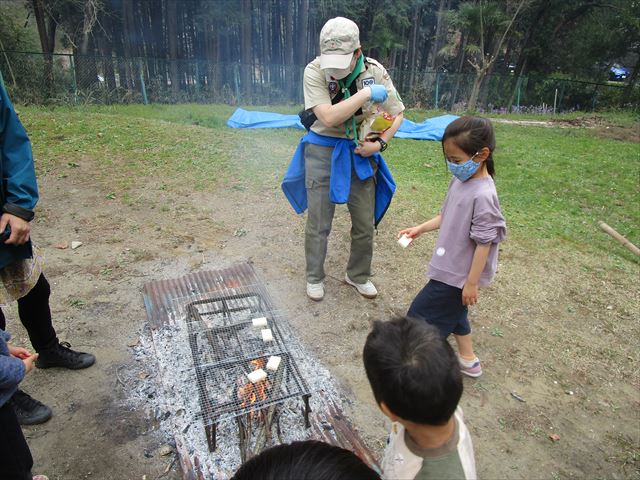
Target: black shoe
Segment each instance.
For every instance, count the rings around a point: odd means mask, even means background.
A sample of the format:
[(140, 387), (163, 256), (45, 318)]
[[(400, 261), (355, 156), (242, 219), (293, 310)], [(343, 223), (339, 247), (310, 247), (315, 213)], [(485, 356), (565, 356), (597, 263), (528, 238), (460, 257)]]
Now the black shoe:
[(54, 346), (40, 351), (36, 364), (37, 367), (42, 369), (54, 367), (59, 367), (71, 369), (81, 369), (86, 368), (94, 364), (96, 359), (95, 356), (89, 353), (79, 352), (70, 349), (70, 344), (66, 342), (57, 342)]
[(21, 390), (19, 388), (7, 402), (12, 406), (21, 425), (32, 425), (41, 424), (49, 420), (52, 415), (52, 410), (50, 408)]

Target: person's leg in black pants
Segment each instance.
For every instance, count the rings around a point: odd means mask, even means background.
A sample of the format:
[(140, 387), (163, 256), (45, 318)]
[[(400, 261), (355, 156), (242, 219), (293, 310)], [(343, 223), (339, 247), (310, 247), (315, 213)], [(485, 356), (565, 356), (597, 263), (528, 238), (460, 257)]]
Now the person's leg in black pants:
[[(46, 368), (57, 367), (73, 369), (80, 369), (90, 367), (95, 361), (95, 356), (89, 353), (79, 352), (70, 349), (68, 343), (59, 343), (53, 324), (49, 305), (50, 285), (42, 273), (35, 285), (24, 297), (17, 300), (19, 317), (29, 336), (32, 346), (39, 355), (35, 365), (39, 368)], [(39, 424), (47, 421), (52, 415), (51, 409), (19, 389), (9, 401), (13, 407), (21, 425)], [(4, 315), (0, 309), (0, 326), (4, 331), (6, 322)]]
[(49, 305), (50, 286), (44, 275), (45, 274), (41, 274), (36, 284), (29, 293), (17, 301), (19, 317), (29, 336), (32, 345), (36, 352), (40, 352), (55, 345), (58, 341), (52, 322), (51, 313)]
[[(53, 327), (49, 305), (50, 285), (42, 273), (35, 285), (28, 294), (18, 300), (18, 312), (21, 321), (27, 331), (32, 345), (36, 352), (41, 351), (57, 342), (56, 332)], [(0, 309), (0, 329), (6, 330), (6, 318)]]
[[(51, 322), (51, 316), (48, 301), (50, 290), (49, 284), (42, 273), (36, 284), (28, 294), (18, 300), (18, 306), (19, 316), (26, 329), (33, 347), (37, 351), (44, 349), (50, 344), (57, 343), (57, 338)], [(16, 421), (23, 425), (42, 424), (52, 417), (52, 411), (50, 407), (35, 399), (19, 388), (7, 403), (8, 408), (12, 409)], [(0, 309), (0, 329), (6, 330), (6, 320), (4, 314)]]
[(0, 407), (0, 470), (2, 474), (1, 478), (8, 480), (32, 480), (31, 471), (33, 464), (32, 456), (18, 421), (16, 414), (11, 406), (7, 402)]

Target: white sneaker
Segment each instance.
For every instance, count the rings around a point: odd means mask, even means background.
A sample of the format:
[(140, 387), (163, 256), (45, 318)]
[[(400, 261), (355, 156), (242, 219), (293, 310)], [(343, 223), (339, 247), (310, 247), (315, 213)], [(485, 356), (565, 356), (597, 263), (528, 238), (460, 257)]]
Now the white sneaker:
[(373, 283), (369, 280), (363, 284), (359, 284), (352, 281), (348, 276), (348, 274), (345, 274), (345, 282), (350, 285), (356, 288), (356, 289), (363, 297), (367, 298), (372, 299), (376, 297), (378, 293), (376, 288)]
[(311, 283), (307, 282), (307, 286), (306, 291), (309, 298), (315, 301), (319, 301), (323, 299), (325, 291), (324, 290), (324, 286), (323, 282), (317, 283)]

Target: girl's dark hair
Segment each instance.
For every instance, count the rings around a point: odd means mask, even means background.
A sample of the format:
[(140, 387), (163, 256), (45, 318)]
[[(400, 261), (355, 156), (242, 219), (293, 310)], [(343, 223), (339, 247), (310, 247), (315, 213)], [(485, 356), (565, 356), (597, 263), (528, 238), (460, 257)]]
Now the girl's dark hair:
[(346, 480), (380, 480), (380, 476), (351, 451), (314, 440), (309, 440), (280, 445), (265, 450), (242, 465), (230, 480), (333, 480), (337, 479)]
[(492, 157), (496, 144), (493, 127), (489, 119), (472, 116), (464, 116), (452, 121), (446, 128), (442, 140), (443, 150), (445, 141), (451, 140), (466, 153), (471, 156), (486, 146), (491, 151), (485, 162), (486, 164), (488, 173), (493, 177), (495, 173), (494, 162)]

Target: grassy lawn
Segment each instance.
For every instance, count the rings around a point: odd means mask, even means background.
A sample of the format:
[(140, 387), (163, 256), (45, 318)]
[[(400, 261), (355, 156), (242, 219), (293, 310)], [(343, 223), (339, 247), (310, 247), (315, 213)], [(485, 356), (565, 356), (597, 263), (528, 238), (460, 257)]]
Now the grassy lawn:
[[(113, 178), (115, 196), (131, 199), (138, 179), (156, 184), (159, 192), (168, 188), (206, 190), (219, 188), (246, 189), (278, 189), (281, 177), (301, 134), (299, 130), (232, 130), (224, 124), (235, 108), (227, 105), (127, 105), (72, 108), (23, 107), (18, 109), (35, 145), (40, 172), (53, 170), (57, 175), (71, 175), (87, 156), (98, 161), (96, 174)], [(561, 128), (497, 123), (496, 182), (511, 237), (526, 243), (544, 242), (549, 245), (607, 257), (615, 264), (635, 268), (635, 257), (598, 228), (598, 221), (605, 221), (635, 244), (640, 246), (640, 167), (638, 143), (601, 138), (586, 128)], [(399, 186), (393, 209), (417, 222), (437, 213), (449, 180), (438, 142), (395, 140), (385, 155)], [(632, 114), (613, 113), (596, 117), (619, 125), (639, 125)], [(419, 121), (443, 112), (408, 111), (407, 118)], [(255, 107), (254, 109), (294, 113), (295, 107)], [(507, 116), (518, 120), (522, 116)], [(576, 113), (565, 118), (576, 118)]]

